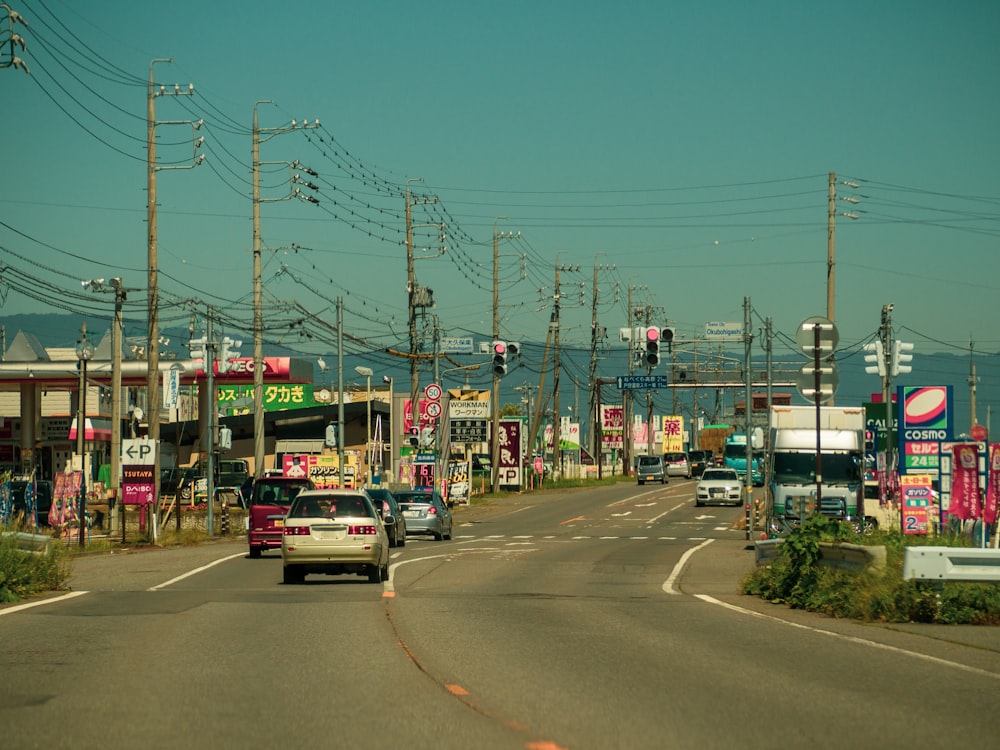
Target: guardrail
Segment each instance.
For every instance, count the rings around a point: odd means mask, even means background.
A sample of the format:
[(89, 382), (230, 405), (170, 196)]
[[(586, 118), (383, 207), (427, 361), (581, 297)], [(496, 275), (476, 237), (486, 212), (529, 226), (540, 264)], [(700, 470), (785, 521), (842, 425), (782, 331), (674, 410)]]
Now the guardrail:
[(940, 547), (924, 546), (922, 547), (905, 547), (904, 552), (903, 577), (910, 580), (941, 581), (968, 581), (983, 582), (1000, 581), (1000, 549)]
[(23, 532), (3, 532), (3, 537), (15, 537), (15, 547), (20, 550), (42, 554), (46, 553), (54, 539), (48, 535), (31, 534)]
[[(886, 551), (884, 546), (869, 546), (844, 543), (829, 543), (823, 542), (819, 544), (820, 554), (819, 564), (823, 566), (855, 571), (870, 568), (883, 568), (886, 563)], [(755, 541), (755, 559), (757, 565), (769, 564), (780, 555), (780, 544), (785, 541), (779, 538)]]

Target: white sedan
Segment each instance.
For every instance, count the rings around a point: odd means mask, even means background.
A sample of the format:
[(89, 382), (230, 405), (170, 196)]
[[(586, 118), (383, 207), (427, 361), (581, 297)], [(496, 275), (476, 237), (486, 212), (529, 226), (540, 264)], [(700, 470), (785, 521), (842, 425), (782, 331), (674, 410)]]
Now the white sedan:
[(697, 484), (696, 493), (696, 506), (700, 507), (707, 504), (727, 504), (737, 506), (742, 504), (743, 488), (740, 478), (735, 469), (719, 468), (706, 468)]

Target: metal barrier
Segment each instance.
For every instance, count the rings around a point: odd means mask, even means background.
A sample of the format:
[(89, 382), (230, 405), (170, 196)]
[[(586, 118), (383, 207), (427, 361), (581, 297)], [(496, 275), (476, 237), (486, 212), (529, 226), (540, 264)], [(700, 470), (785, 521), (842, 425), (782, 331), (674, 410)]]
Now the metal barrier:
[(925, 546), (923, 547), (906, 547), (904, 551), (903, 579), (916, 580), (943, 581), (948, 580), (985, 582), (1000, 581), (1000, 549), (937, 547)]
[[(826, 567), (857, 571), (868, 568), (883, 569), (886, 563), (886, 550), (884, 546), (869, 546), (844, 543), (833, 543), (821, 542), (819, 546), (820, 554), (819, 564)], [(779, 538), (755, 541), (755, 557), (757, 565), (769, 564), (781, 554), (779, 547), (785, 541)]]
[(4, 532), (3, 537), (14, 537), (16, 548), (23, 551), (45, 554), (53, 540), (51, 536), (47, 535), (33, 534), (22, 532)]

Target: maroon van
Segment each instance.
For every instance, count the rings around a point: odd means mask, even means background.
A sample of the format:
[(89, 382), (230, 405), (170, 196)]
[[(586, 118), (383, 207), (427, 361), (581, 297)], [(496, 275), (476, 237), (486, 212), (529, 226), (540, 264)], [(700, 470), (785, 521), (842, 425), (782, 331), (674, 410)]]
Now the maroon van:
[(248, 517), (249, 557), (258, 559), (265, 549), (281, 549), (284, 520), (292, 501), (300, 491), (317, 489), (313, 481), (304, 477), (266, 476), (255, 479), (252, 486)]

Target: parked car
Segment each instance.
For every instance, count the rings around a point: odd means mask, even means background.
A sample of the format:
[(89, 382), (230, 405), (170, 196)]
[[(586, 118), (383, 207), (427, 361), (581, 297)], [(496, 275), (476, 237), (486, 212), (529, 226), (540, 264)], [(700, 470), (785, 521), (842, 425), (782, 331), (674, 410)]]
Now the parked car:
[(379, 512), (388, 534), (390, 547), (401, 547), (405, 545), (407, 531), (405, 518), (399, 508), (395, 497), (391, 491), (386, 488), (370, 487), (365, 490), (376, 504), (376, 511)]
[(451, 539), (453, 528), (452, 514), (437, 491), (413, 490), (404, 490), (393, 493), (406, 523), (407, 534), (430, 534), (436, 541)]
[(302, 491), (315, 489), (315, 485), (310, 479), (302, 477), (267, 476), (256, 479), (253, 484), (247, 521), (248, 525), (249, 557), (258, 559), (265, 549), (278, 549), (282, 547), (284, 520), (294, 499)]
[(340, 575), (344, 574), (367, 575), (369, 582), (378, 583), (388, 579), (389, 551), (389, 538), (372, 500), (364, 490), (323, 489), (300, 491), (291, 503), (282, 531), (281, 550), (283, 565), (283, 583), (303, 583), (307, 574)]
[(707, 454), (705, 450), (692, 450), (688, 452), (688, 459), (690, 464), (692, 476), (697, 477), (701, 475), (705, 469), (709, 466)]
[(166, 467), (161, 469), (160, 488), (160, 495), (172, 497), (179, 493), (181, 500), (186, 502), (190, 500), (199, 476), (195, 467)]
[(743, 487), (739, 476), (735, 469), (723, 468), (708, 468), (703, 473), (696, 487), (696, 506), (700, 507), (707, 504), (726, 504), (738, 506), (742, 503)]
[(659, 482), (664, 485), (668, 481), (664, 467), (664, 462), (662, 457), (657, 455), (652, 456), (646, 455), (641, 455), (636, 457), (636, 475), (638, 485), (643, 485), (647, 482)]
[(666, 468), (666, 472), (667, 476), (681, 476), (689, 479), (692, 478), (691, 466), (686, 452), (666, 452), (663, 457)]
[[(47, 527), (49, 511), (51, 507), (53, 494), (53, 486), (51, 481), (45, 480), (35, 480), (34, 485), (34, 511), (37, 515), (37, 525)], [(13, 518), (23, 514), (25, 522), (31, 526), (34, 522), (33, 515), (28, 513), (29, 499), (26, 493), (29, 482), (22, 480), (11, 480), (10, 485), (10, 496)]]

